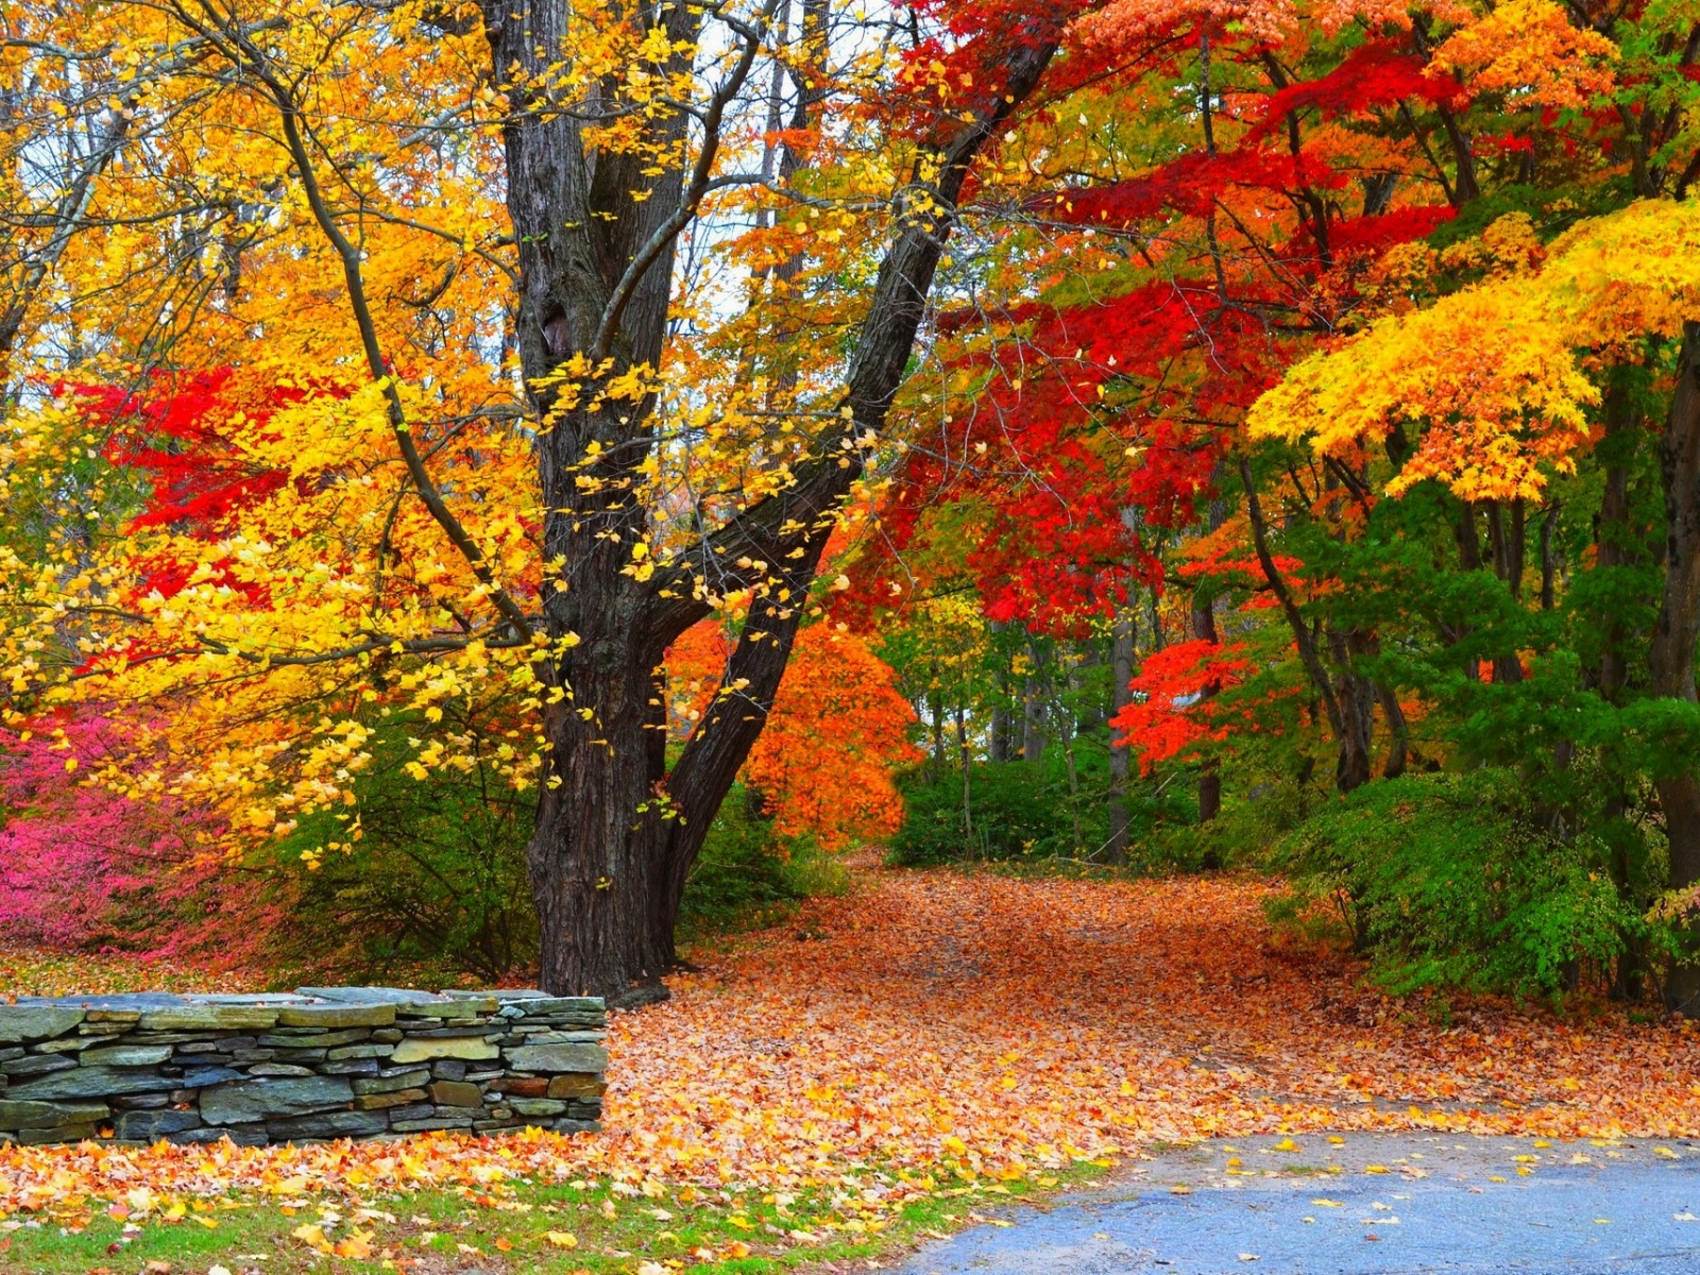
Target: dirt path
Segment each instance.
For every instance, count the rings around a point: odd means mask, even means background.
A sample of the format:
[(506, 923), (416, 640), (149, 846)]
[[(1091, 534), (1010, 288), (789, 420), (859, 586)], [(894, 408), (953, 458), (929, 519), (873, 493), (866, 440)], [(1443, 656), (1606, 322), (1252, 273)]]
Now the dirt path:
[(1267, 883), (1226, 877), (1124, 882), (1018, 880), (994, 874), (863, 872), (851, 898), (817, 901), (786, 926), (751, 938), (733, 951), (703, 955), (704, 972), (679, 980), (672, 1003), (620, 1020), (608, 1128), (654, 1135), (682, 1162), (785, 1164), (816, 1183), (861, 1164), (986, 1175), (1043, 1173), (1079, 1154), (1261, 1132), (1434, 1130), (1460, 1133), (1678, 1137), (1700, 1135), (1700, 1034), (1677, 1024), (1633, 1024), (1615, 1010), (1566, 1020), (1500, 1005), (1455, 1006), (1445, 1024), (1363, 987), (1359, 968), (1336, 957), (1283, 949), (1272, 940), (1261, 911)]

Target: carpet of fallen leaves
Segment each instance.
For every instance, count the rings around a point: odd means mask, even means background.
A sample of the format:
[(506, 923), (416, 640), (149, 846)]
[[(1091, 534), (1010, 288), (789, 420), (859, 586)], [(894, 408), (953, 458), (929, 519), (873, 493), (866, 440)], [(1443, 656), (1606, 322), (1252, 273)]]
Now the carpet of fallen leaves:
[(51, 951), (0, 941), (0, 993), (8, 997), (73, 995), (141, 991), (162, 991), (182, 993), (246, 990), (255, 977), (239, 974), (234, 986), (230, 977), (176, 962), (153, 960), (141, 961), (121, 953), (108, 955)]
[(1045, 1175), (1075, 1159), (1116, 1157), (1160, 1141), (1278, 1131), (1418, 1129), (1607, 1137), (1700, 1135), (1700, 1032), (1680, 1023), (1633, 1023), (1616, 1010), (1556, 1016), (1487, 1002), (1455, 1006), (1445, 1027), (1362, 986), (1360, 968), (1333, 954), (1286, 950), (1272, 940), (1259, 909), (1268, 884), (1224, 877), (1134, 882), (1021, 880), (994, 874), (863, 872), (851, 896), (815, 902), (786, 924), (705, 955), (699, 971), (675, 979), (672, 1002), (615, 1018), (606, 1132), (597, 1135), (427, 1136), (392, 1142), (272, 1148), (0, 1147), (0, 1211), (56, 1214), (226, 1192), (283, 1202), (329, 1193), (359, 1199), (387, 1191), (443, 1185), (493, 1205), (514, 1178), (602, 1181), (632, 1192), (727, 1187), (828, 1193), (844, 1220), (875, 1219), (919, 1191)]

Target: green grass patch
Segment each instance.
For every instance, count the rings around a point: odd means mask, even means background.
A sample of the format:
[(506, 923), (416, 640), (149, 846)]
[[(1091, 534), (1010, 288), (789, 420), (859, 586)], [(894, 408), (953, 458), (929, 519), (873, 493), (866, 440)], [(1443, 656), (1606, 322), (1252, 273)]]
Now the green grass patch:
[(1083, 1164), (1026, 1182), (945, 1187), (903, 1205), (894, 1215), (859, 1215), (820, 1191), (797, 1194), (672, 1190), (653, 1196), (618, 1194), (604, 1185), (513, 1183), (510, 1190), (481, 1196), (446, 1189), (370, 1198), (362, 1202), (256, 1202), (248, 1198), (195, 1201), (174, 1221), (155, 1213), (130, 1221), (99, 1212), (78, 1225), (45, 1219), (10, 1219), (0, 1223), (0, 1270), (56, 1275), (85, 1275), (91, 1271), (201, 1273), (220, 1265), (230, 1271), (373, 1272), (417, 1265), (432, 1272), (628, 1273), (679, 1262), (704, 1275), (754, 1275), (888, 1254), (974, 1223), (1010, 1203), (1037, 1198), (1101, 1175), (1101, 1165)]

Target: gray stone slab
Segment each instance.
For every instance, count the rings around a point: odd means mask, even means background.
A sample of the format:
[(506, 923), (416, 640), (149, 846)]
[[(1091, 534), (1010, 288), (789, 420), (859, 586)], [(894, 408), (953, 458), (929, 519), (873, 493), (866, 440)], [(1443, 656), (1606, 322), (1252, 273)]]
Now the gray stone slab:
[(169, 1135), (169, 1140), (173, 1142), (195, 1144), (212, 1143), (226, 1138), (237, 1145), (251, 1146), (264, 1144), (269, 1140), (264, 1125), (251, 1124), (226, 1127), (203, 1127)]
[(232, 1067), (214, 1066), (190, 1069), (184, 1072), (177, 1082), (180, 1087), (187, 1089), (195, 1089), (241, 1079), (244, 1073)]
[(356, 1004), (335, 1002), (282, 1008), (279, 1012), (278, 1022), (280, 1026), (366, 1027), (391, 1025), (395, 1020), (395, 1008), (393, 1004)]
[(162, 1045), (119, 1045), (87, 1048), (80, 1056), (82, 1065), (151, 1066), (165, 1062), (172, 1054), (171, 1047)]
[(17, 1043), (51, 1038), (70, 1031), (83, 1021), (86, 1012), (80, 1008), (47, 1004), (33, 1005), (21, 1004), (0, 1004), (0, 1043)]
[(430, 1078), (429, 1069), (421, 1068), (395, 1070), (392, 1074), (373, 1077), (358, 1077), (352, 1081), (353, 1092), (364, 1094), (381, 1093), (423, 1087)]
[(368, 1005), (387, 1004), (394, 1006), (445, 1003), (447, 998), (422, 990), (380, 986), (364, 987), (304, 987), (296, 989), (297, 995), (323, 1001)]
[(93, 1122), (108, 1118), (110, 1114), (106, 1103), (90, 1102), (64, 1102), (60, 1103), (0, 1098), (0, 1129), (13, 1130)]
[(448, 1058), (471, 1060), (495, 1059), (499, 1056), (497, 1046), (478, 1035), (466, 1035), (428, 1039), (406, 1038), (396, 1045), (392, 1057), (397, 1064)]
[(100, 1098), (125, 1094), (168, 1091), (182, 1087), (184, 1080), (164, 1076), (149, 1070), (91, 1066), (56, 1072), (8, 1087), (7, 1098), (14, 1099)]
[(387, 1131), (389, 1127), (388, 1115), (385, 1111), (363, 1110), (359, 1111), (336, 1111), (266, 1121), (266, 1132), (274, 1139), (327, 1139), (347, 1137), (368, 1137)]
[(540, 1016), (562, 1012), (594, 1013), (598, 1014), (605, 1013), (605, 1002), (599, 997), (551, 997), (540, 994), (535, 996), (517, 997), (499, 990), (495, 995), (499, 1001), (516, 1003), (527, 1016)]
[(0, 1070), (12, 1079), (35, 1076), (75, 1068), (77, 1064), (74, 1058), (56, 1054), (37, 1054), (23, 1056), (0, 1063)]
[(53, 1127), (27, 1128), (17, 1132), (17, 1141), (24, 1145), (43, 1145), (91, 1140), (97, 1136), (97, 1127), (93, 1122)]
[(260, 1047), (288, 1049), (315, 1048), (347, 1045), (369, 1039), (369, 1032), (363, 1028), (356, 1027), (340, 1030), (328, 1030), (309, 1035), (289, 1035), (275, 1034), (259, 1036), (257, 1043)]
[(511, 1067), (519, 1071), (596, 1073), (606, 1070), (607, 1054), (603, 1046), (592, 1044), (547, 1044), (508, 1047), (503, 1055)]
[(200, 1105), (203, 1118), (213, 1125), (238, 1125), (274, 1117), (287, 1117), (331, 1109), (351, 1103), (354, 1094), (348, 1079), (340, 1077), (312, 1076), (301, 1078), (285, 1078), (238, 1081), (215, 1086), (201, 1094)]
[(397, 1121), (392, 1120), (388, 1128), (398, 1133), (471, 1128), (474, 1119), (469, 1115), (456, 1115), (440, 1114), (432, 1117), (413, 1120)]
[(376, 1076), (380, 1070), (380, 1061), (375, 1058), (353, 1058), (351, 1059), (333, 1059), (317, 1064), (316, 1069), (320, 1074), (332, 1074), (354, 1076)]
[(145, 1030), (170, 1031), (210, 1029), (241, 1029), (270, 1028), (276, 1024), (279, 1010), (271, 1006), (241, 1003), (201, 1003), (143, 1011), (139, 1025)]

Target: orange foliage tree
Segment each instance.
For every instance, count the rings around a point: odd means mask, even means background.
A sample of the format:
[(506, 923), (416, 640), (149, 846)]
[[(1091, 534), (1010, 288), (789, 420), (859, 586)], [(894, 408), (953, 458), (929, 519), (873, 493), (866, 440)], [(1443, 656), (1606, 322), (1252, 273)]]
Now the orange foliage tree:
[[(795, 650), (762, 732), (741, 770), (744, 780), (758, 795), (782, 837), (811, 836), (829, 851), (893, 835), (903, 822), (904, 803), (893, 781), (893, 771), (923, 758), (908, 736), (916, 717), (910, 703), (897, 691), (892, 670), (872, 652), (860, 636), (817, 623), (799, 631)], [(704, 622), (691, 628), (669, 649), (667, 661), (671, 719), (678, 734), (692, 728), (705, 716), (743, 711), (741, 695), (720, 683), (735, 642), (720, 623)]]

